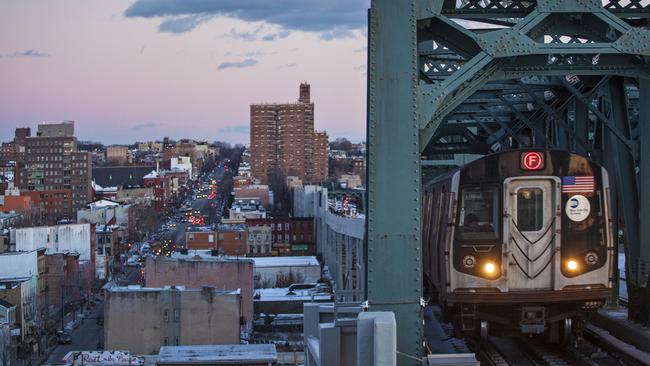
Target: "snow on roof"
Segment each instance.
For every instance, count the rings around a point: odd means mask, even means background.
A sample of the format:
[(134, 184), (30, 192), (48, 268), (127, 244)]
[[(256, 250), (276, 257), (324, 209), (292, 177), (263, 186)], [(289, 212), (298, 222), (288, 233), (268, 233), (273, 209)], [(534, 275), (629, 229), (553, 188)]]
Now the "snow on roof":
[(118, 202), (106, 199), (101, 199), (89, 203), (88, 206), (94, 209), (98, 209), (102, 208), (119, 206), (121, 204)]
[(253, 257), (255, 267), (261, 268), (266, 267), (284, 267), (307, 266), (321, 266), (315, 256), (283, 256), (281, 257)]
[[(202, 288), (187, 288), (184, 286), (176, 286), (154, 287), (143, 287), (140, 285), (135, 285), (119, 286), (112, 283), (111, 284), (107, 283), (103, 288), (111, 292), (156, 292), (173, 290), (184, 291), (202, 291)], [(225, 290), (207, 286), (203, 288), (209, 288), (213, 290), (216, 294), (223, 295), (237, 295), (241, 293), (241, 289), (231, 290)]]
[(169, 346), (164, 346), (160, 348), (157, 364), (224, 364), (260, 362), (277, 362), (277, 354), (275, 345), (271, 344), (238, 344), (236, 345)]
[(232, 262), (239, 262), (254, 263), (250, 258), (242, 257), (219, 255), (213, 256), (211, 250), (188, 250), (188, 254), (183, 254), (180, 252), (173, 252), (171, 256), (166, 258), (158, 257), (157, 260), (161, 259), (166, 260), (202, 260), (209, 261)]
[(146, 179), (157, 178), (158, 176), (158, 175), (155, 170), (153, 170), (142, 178)]
[(265, 288), (255, 290), (255, 301), (266, 302), (279, 301), (277, 302), (296, 301), (332, 301), (332, 294), (314, 292), (310, 289), (298, 290), (293, 291), (293, 293), (289, 292), (289, 288)]

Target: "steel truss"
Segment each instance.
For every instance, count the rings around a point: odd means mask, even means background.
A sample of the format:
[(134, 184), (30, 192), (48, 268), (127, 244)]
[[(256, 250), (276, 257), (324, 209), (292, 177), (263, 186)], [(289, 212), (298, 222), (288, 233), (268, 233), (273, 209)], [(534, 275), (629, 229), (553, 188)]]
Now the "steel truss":
[(570, 150), (590, 157), (609, 168), (616, 205), (614, 228), (622, 229), (628, 261), (627, 276), (631, 319), (647, 324), (650, 313), (650, 292), (647, 285), (650, 266), (650, 133), (648, 123), (639, 123), (650, 118), (650, 32), (646, 28), (650, 12), (650, 0), (599, 1), (593, 0), (373, 0), (369, 14), (368, 153), (367, 297), (372, 307), (394, 311), (398, 320), (398, 348), (403, 356), (399, 364), (409, 364), (412, 356), (423, 355), (422, 340), (420, 222), (420, 192), (423, 166), (443, 166), (463, 154), (483, 155), (517, 147), (543, 147)]

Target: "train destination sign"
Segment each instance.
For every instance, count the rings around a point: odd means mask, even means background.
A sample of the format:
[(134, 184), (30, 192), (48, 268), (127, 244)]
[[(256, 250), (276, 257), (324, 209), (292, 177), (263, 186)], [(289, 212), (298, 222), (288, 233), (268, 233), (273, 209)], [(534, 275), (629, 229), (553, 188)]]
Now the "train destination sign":
[(541, 152), (525, 152), (521, 154), (520, 163), (521, 169), (526, 170), (533, 171), (540, 170), (544, 169), (544, 154)]

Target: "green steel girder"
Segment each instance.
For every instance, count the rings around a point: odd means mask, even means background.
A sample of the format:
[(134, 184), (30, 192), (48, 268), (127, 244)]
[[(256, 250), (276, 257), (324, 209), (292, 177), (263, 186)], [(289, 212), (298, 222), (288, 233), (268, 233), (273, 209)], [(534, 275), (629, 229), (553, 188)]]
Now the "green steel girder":
[[(465, 19), (516, 19), (525, 17), (529, 12), (535, 9), (537, 5), (537, 1), (507, 0), (469, 0), (461, 2), (460, 6), (457, 6), (456, 1), (444, 1), (444, 5), (440, 7), (437, 13), (450, 17)], [(646, 3), (642, 4), (641, 0), (629, 0), (626, 5), (621, 5), (621, 0), (609, 0), (604, 3), (603, 7), (612, 13), (623, 19), (631, 19), (646, 18), (650, 17), (650, 4)]]

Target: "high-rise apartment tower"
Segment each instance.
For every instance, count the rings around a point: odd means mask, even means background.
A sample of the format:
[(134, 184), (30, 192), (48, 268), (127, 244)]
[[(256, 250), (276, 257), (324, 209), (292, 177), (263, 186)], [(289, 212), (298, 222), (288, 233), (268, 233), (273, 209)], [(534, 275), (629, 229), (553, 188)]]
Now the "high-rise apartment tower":
[(299, 99), (297, 103), (277, 104), (254, 104), (250, 106), (251, 116), (250, 126), (251, 154), (251, 170), (253, 177), (260, 179), (265, 184), (269, 184), (275, 179), (282, 179), (288, 176), (297, 176), (307, 183), (318, 183), (324, 181), (327, 177), (327, 132), (314, 132), (314, 104), (310, 99), (310, 84), (302, 83), (299, 90)]

